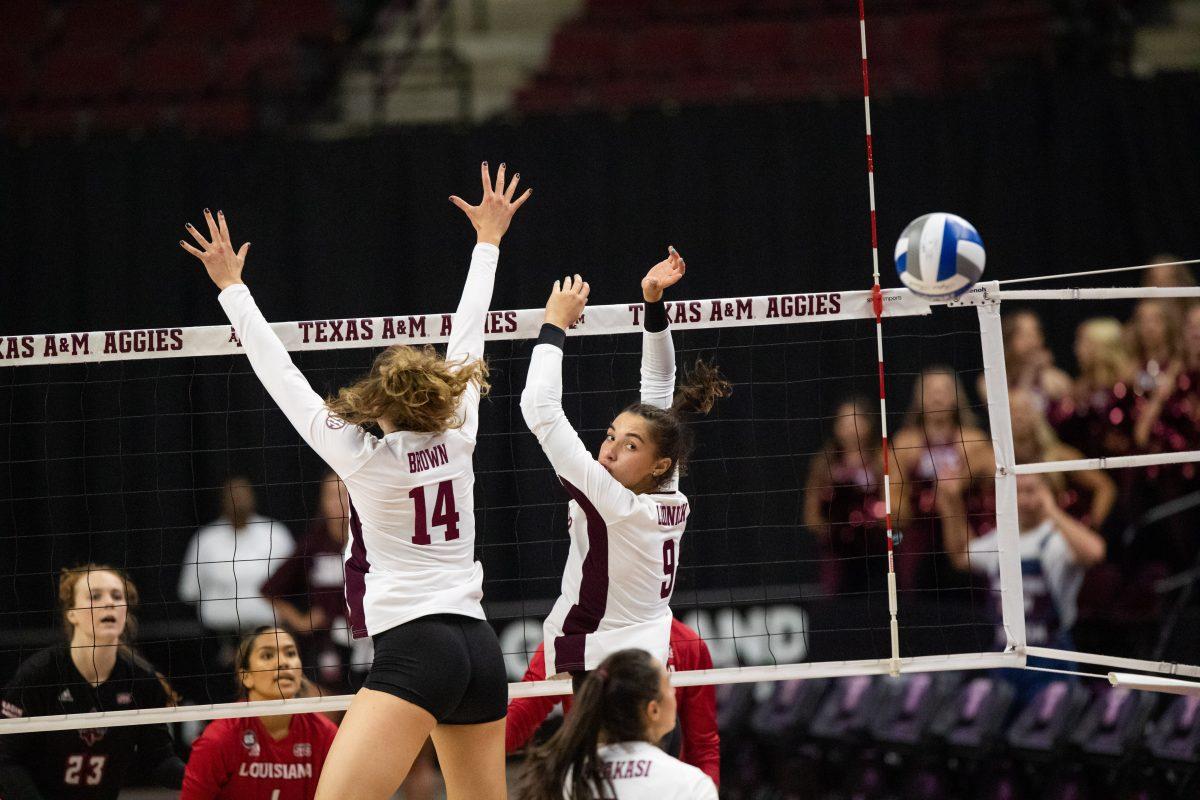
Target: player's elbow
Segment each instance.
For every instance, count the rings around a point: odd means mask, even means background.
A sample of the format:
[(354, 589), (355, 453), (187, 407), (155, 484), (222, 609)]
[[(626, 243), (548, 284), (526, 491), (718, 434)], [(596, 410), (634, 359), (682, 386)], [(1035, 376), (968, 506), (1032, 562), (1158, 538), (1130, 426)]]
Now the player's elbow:
[(543, 386), (531, 382), (523, 390), (520, 403), (523, 418), (528, 428), (540, 439), (541, 433), (553, 418), (553, 413), (557, 408), (557, 404)]

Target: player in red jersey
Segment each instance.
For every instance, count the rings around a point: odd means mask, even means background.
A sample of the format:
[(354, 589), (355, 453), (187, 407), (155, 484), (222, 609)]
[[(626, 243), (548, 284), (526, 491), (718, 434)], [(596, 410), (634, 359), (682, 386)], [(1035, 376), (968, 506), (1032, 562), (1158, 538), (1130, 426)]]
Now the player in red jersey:
[[(180, 800), (313, 800), (320, 775), (337, 729), (323, 714), (310, 713), (214, 720), (194, 743), (185, 776)], [(300, 654), (292, 635), (281, 629), (263, 626), (246, 636), (239, 646), (236, 665), (238, 686), (242, 699), (254, 701), (295, 698), (303, 685)]]
[[(710, 777), (716, 786), (720, 783), (720, 743), (717, 725), (715, 690), (712, 685), (675, 688), (680, 738), (678, 753), (672, 753), (685, 763), (696, 767)], [(509, 702), (506, 729), (506, 752), (511, 753), (523, 747), (559, 702), (563, 703), (564, 711), (569, 711), (572, 704), (572, 695), (518, 698)], [(682, 671), (712, 669), (713, 663), (708, 647), (698, 633), (680, 620), (672, 619), (667, 671)], [(545, 668), (544, 644), (539, 644), (521, 681), (537, 681), (546, 679)]]

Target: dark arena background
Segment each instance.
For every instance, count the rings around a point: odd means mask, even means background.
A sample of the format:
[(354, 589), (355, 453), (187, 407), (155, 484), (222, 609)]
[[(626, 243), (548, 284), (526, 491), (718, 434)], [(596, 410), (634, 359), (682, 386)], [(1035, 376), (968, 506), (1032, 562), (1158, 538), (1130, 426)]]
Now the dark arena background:
[[(327, 469), (268, 398), (243, 355), (174, 355), (189, 327), (228, 326), (211, 283), (177, 241), (206, 208), (224, 210), (236, 242), (253, 241), (244, 277), (270, 322), (311, 320), (312, 343), (347, 345), (351, 321), (391, 319), (400, 335), (429, 335), (457, 304), (475, 238), (448, 195), (477, 201), (479, 162), (504, 163), (535, 191), (503, 240), (492, 310), (540, 309), (555, 278), (579, 272), (592, 284), (591, 306), (636, 306), (643, 273), (675, 245), (689, 265), (670, 310), (680, 366), (712, 359), (734, 384), (733, 395), (695, 426), (698, 448), (683, 487), (692, 508), (671, 603), (675, 615), (698, 631), (721, 670), (889, 658), (886, 532), (880, 516), (836, 510), (828, 462), (847, 399), (866, 396), (879, 427), (875, 318), (840, 314), (867, 305), (872, 259), (858, 2), (848, 0), (0, 0), (0, 685), (34, 652), (63, 642), (59, 570), (92, 562), (122, 567), (139, 589), (137, 650), (168, 679), (185, 707), (233, 701), (228, 631), (206, 627), (179, 591), (189, 540), (221, 515), (227, 479), (243, 476), (288, 552), (323, 515), (318, 494)], [(891, 250), (910, 219), (942, 210), (970, 219), (987, 247), (986, 282), (1200, 258), (1200, 9), (1196, 0), (865, 0), (881, 286), (899, 288)], [(996, 670), (848, 674), (717, 684), (721, 797), (750, 799), (1177, 798), (1200, 796), (1199, 698), (1111, 688), (1104, 664), (1079, 662), (1045, 695), (1004, 694), (968, 714), (978, 677), (1005, 685)], [(1038, 354), (1006, 352), (1009, 387), (1038, 388), (1051, 370), (1065, 381), (1060, 402), (1106, 392), (1131, 400), (1090, 429), (1043, 402), (1049, 436), (1084, 459), (1200, 450), (1200, 360), (1197, 299), (1102, 297), (1074, 302), (1003, 302), (1002, 320), (1037, 315)], [(1079, 586), (1070, 651), (1174, 665), (1200, 664), (1200, 487), (1191, 464), (1092, 471), (1114, 492), (1102, 518), (1082, 518), (1105, 544)], [(568, 550), (566, 499), (518, 407), (533, 344), (526, 338), (488, 340), (493, 389), (482, 405), (476, 464), (476, 546), (485, 574), (485, 608), (504, 649), (510, 680), (520, 681), (558, 590)], [(957, 406), (995, 443), (1008, 398), (983, 395), (984, 358), (976, 310), (934, 307), (931, 314), (883, 318), (889, 431), (920, 429), (922, 370), (944, 364), (956, 377)], [(927, 507), (900, 519), (897, 552), (925, 556), (929, 569), (899, 587), (901, 653), (905, 658), (995, 653), (997, 592), (986, 579), (955, 569), (947, 541), (914, 533), (938, 514)], [(637, 396), (640, 338), (629, 330), (567, 339), (563, 407), (592, 450), (610, 419)], [(318, 393), (329, 395), (364, 371), (380, 347), (369, 343), (292, 353)], [(329, 642), (326, 634), (299, 636), (307, 675), (335, 695), (349, 692), (366, 655)], [(1195, 286), (1194, 264), (1073, 278), (1019, 288)], [(1100, 387), (1079, 354), (1086, 321), (1120, 322), (1118, 371)], [(975, 533), (997, 526), (991, 465), (974, 479), (966, 510)], [(429, 758), (398, 797), (445, 796)], [(121, 797), (178, 797), (135, 768)], [(169, 725), (183, 760), (207, 717)], [(919, 502), (916, 479), (902, 473), (898, 502)], [(1165, 391), (1167, 416), (1135, 432)], [(496, 314), (488, 330), (507, 333), (517, 317)], [(1087, 504), (1058, 483), (1068, 513)], [(850, 535), (853, 553), (829, 544)], [(288, 597), (304, 609), (304, 586)]]

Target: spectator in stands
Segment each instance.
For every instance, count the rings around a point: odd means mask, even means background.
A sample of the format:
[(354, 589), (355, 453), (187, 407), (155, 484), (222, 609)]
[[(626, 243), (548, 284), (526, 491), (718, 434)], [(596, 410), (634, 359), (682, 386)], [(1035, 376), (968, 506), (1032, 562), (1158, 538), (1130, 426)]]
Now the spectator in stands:
[[(1071, 380), (1068, 374), (1054, 365), (1054, 357), (1045, 344), (1043, 328), (1039, 317), (1030, 309), (1020, 309), (1006, 314), (1002, 318), (1002, 332), (1007, 380), (1010, 390), (1022, 389), (1030, 393), (1044, 411), (1052, 398), (1062, 397), (1070, 392)], [(985, 375), (981, 372), (976, 386), (980, 396), (986, 399)]]
[[(1062, 442), (1050, 426), (1035, 395), (1026, 389), (1013, 389), (1009, 397), (1015, 457), (1017, 464), (1080, 459), (1084, 457), (1080, 451)], [(1100, 529), (1112, 510), (1117, 498), (1116, 485), (1104, 470), (1078, 470), (1067, 473), (1061, 491), (1057, 493), (1060, 506), (1071, 515), (1090, 527)]]
[[(269, 716), (213, 720), (194, 743), (184, 779), (181, 800), (239, 800), (243, 798), (270, 798), (274, 800), (313, 800), (322, 770), (337, 727), (320, 713), (283, 714)], [(242, 638), (237, 651), (235, 674), (239, 699), (251, 701), (285, 700), (309, 694), (303, 675), (299, 650), (293, 637), (282, 629), (263, 625)]]
[[(1017, 505), (1026, 635), (1027, 644), (1070, 650), (1074, 649), (1071, 632), (1077, 616), (1077, 598), (1088, 568), (1103, 561), (1106, 553), (1105, 540), (1097, 533), (1068, 514), (1059, 506), (1050, 476), (1040, 475), (1017, 475)], [(951, 561), (957, 569), (985, 574), (991, 580), (994, 598), (1000, 598), (998, 531), (973, 537), (965, 523), (965, 503), (958, 482), (945, 484), (938, 493), (937, 502), (943, 513), (945, 538)], [(1043, 673), (1013, 671), (1019, 674), (1013, 676), (1024, 699), (1028, 699), (1044, 681)], [(997, 625), (999, 645), (1005, 642), (1004, 628)]]
[[(59, 585), (59, 602), (68, 641), (48, 647), (22, 663), (4, 691), (1, 707), (5, 718), (158, 708), (175, 704), (176, 696), (161, 674), (135, 651), (130, 644), (136, 631), (137, 588), (123, 571), (101, 563), (61, 570)], [(35, 800), (61, 798), (76, 800), (115, 800), (135, 763), (159, 785), (179, 789), (185, 766), (176, 754), (166, 724), (149, 725), (90, 728), (0, 736), (0, 795), (7, 800)]]
[(281, 564), (262, 586), (262, 594), (271, 602), (278, 620), (299, 639), (307, 659), (316, 664), (319, 684), (336, 692), (344, 692), (354, 688), (347, 667), (350, 657), (350, 638), (345, 617), (343, 553), (349, 530), (349, 496), (344, 483), (331, 471), (326, 473), (320, 486), (317, 513), (309, 525), (306, 536), (300, 541), (294, 553)]
[[(881, 589), (886, 570), (875, 557), (886, 558), (886, 534), (882, 478), (881, 437), (878, 423), (879, 409), (864, 397), (851, 397), (840, 404), (835, 412), (832, 435), (811, 463), (804, 498), (805, 524), (809, 532), (817, 536), (822, 550), (821, 577), (823, 591), (827, 596)], [(904, 495), (899, 489), (899, 478), (894, 475), (893, 503)]]
[[(1188, 264), (1176, 263), (1181, 260), (1173, 254), (1165, 253), (1156, 256), (1151, 263), (1157, 265), (1143, 271), (1142, 276), (1142, 287), (1192, 287), (1196, 286), (1195, 278)], [(1197, 298), (1178, 298), (1167, 301), (1177, 308), (1178, 314), (1181, 319), (1191, 307), (1197, 304)]]
[[(715, 687), (711, 685), (675, 688), (679, 723), (663, 742), (665, 750), (685, 763), (695, 766), (711, 778), (715, 785), (720, 785), (720, 740), (717, 726)], [(506, 725), (506, 752), (512, 753), (524, 747), (556, 705), (561, 701), (565, 713), (570, 711), (572, 695), (520, 698), (510, 700)], [(696, 631), (677, 619), (672, 619), (667, 671), (682, 671), (712, 669), (713, 663), (707, 645)], [(540, 642), (521, 681), (538, 681), (546, 679), (544, 645)]]
[(1153, 391), (1160, 374), (1164, 373), (1176, 359), (1180, 336), (1180, 322), (1176, 305), (1165, 299), (1149, 298), (1138, 301), (1128, 326), (1129, 348), (1135, 370), (1134, 387), (1137, 395), (1145, 395)]
[(901, 427), (892, 440), (899, 474), (904, 484), (902, 496), (897, 504), (897, 527), (902, 533), (902, 545), (897, 551), (895, 568), (901, 589), (925, 589), (944, 584), (937, 576), (950, 571), (938, 569), (944, 548), (942, 539), (943, 515), (934, 502), (945, 484), (950, 483), (966, 498), (966, 512), (982, 525), (992, 525), (995, 494), (992, 490), (995, 466), (990, 437), (978, 424), (969, 406), (963, 385), (951, 368), (943, 365), (924, 369), (914, 384), (912, 398)]
[(1074, 349), (1079, 371), (1069, 394), (1051, 403), (1047, 415), (1052, 426), (1062, 440), (1090, 457), (1126, 455), (1133, 451), (1131, 416), (1134, 400), (1130, 384), (1132, 370), (1121, 323), (1110, 316), (1086, 320), (1077, 329)]
[[(1191, 307), (1185, 317), (1178, 357), (1156, 376), (1155, 384), (1135, 409), (1134, 439), (1139, 451), (1153, 453), (1176, 452), (1200, 449), (1200, 305)], [(1141, 481), (1138, 486), (1139, 507), (1144, 509), (1174, 500), (1196, 488), (1197, 466), (1194, 462), (1174, 465), (1154, 465), (1141, 470)], [(1190, 566), (1196, 559), (1198, 544), (1195, 532), (1200, 519), (1194, 509), (1182, 509), (1162, 520), (1162, 540), (1155, 549), (1157, 556), (1176, 570)]]
[[(275, 613), (270, 602), (262, 596), (261, 588), (272, 572), (293, 553), (294, 542), (289, 531), (281, 522), (257, 514), (254, 490), (246, 477), (237, 476), (226, 481), (221, 492), (221, 517), (197, 532), (189, 543), (183, 559), (178, 589), (180, 599), (196, 604), (199, 619), (203, 626), (214, 634), (219, 651), (216, 662), (221, 668), (205, 670), (210, 676), (231, 669), (239, 635), (258, 626), (276, 624)], [(230, 699), (224, 681), (216, 683), (210, 680), (208, 689), (212, 702)]]

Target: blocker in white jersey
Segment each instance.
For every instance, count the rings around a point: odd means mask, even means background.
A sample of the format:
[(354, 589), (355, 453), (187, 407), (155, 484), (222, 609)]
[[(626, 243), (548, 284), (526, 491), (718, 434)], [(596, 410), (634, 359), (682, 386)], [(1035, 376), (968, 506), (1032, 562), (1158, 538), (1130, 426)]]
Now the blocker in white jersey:
[(680, 418), (683, 411), (706, 411), (729, 387), (708, 367), (695, 370), (704, 386), (691, 388), (682, 400), (675, 393), (675, 356), (661, 291), (681, 279), (686, 264), (672, 248), (670, 257), (652, 268), (642, 284), (646, 301), (641, 372), (641, 402), (630, 406), (612, 422), (597, 459), (590, 454), (563, 412), (561, 374), (565, 331), (582, 310), (588, 288), (577, 276), (556, 289), (547, 306), (546, 324), (534, 350), (521, 405), (524, 418), (541, 445), (571, 499), (569, 507), (571, 545), (558, 600), (545, 621), (543, 631), (548, 674), (589, 671), (611, 653), (628, 648), (641, 648), (663, 662), (667, 660), (672, 616), (669, 604), (681, 555), (681, 541), (690, 511), (686, 497), (678, 490), (678, 477), (691, 447), (690, 433)]
[(364, 687), (355, 697), (331, 748), (317, 790), (317, 797), (387, 798), (403, 781), (427, 738), (432, 734), (451, 796), (499, 798), (505, 795), (504, 722), (508, 699), (501, 646), (482, 612), (482, 568), (474, 559), (473, 464), (480, 396), (487, 389), (487, 367), (482, 359), (484, 318), (490, 304), (500, 241), (529, 192), (514, 200), (519, 174), (506, 184), (504, 163), (499, 166), (494, 189), (486, 161), (480, 165), (484, 199), (476, 206), (451, 196), (476, 230), (477, 242), (445, 358), (431, 348), (391, 347), (376, 357), (368, 375), (325, 401), (313, 391), (255, 305), (241, 278), (248, 244), (235, 251), (224, 215), (205, 213), (210, 239), (187, 225), (200, 248), (180, 243), (203, 263), (258, 377), (299, 433), (341, 478), (349, 490), (351, 542), (346, 560), (346, 598), (354, 636), (372, 636), (375, 657)]
[[(380, 438), (334, 414), (323, 398), (313, 391), (255, 304), (248, 288), (239, 282), (223, 290), (219, 298), (261, 382), (299, 433), (347, 485), (350, 497), (350, 544), (346, 556), (346, 595), (350, 625), (355, 638), (374, 635), (425, 615), (447, 613), (482, 619), (482, 567), (474, 560), (473, 459), (478, 423), (479, 385), (470, 382), (459, 403), (459, 426), (431, 434), (396, 429)], [(470, 364), (483, 356), (484, 319), (491, 300), (499, 248), (486, 243), (476, 245), (445, 357), (448, 363)]]

